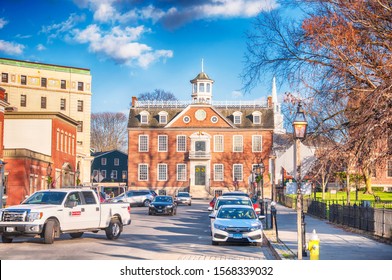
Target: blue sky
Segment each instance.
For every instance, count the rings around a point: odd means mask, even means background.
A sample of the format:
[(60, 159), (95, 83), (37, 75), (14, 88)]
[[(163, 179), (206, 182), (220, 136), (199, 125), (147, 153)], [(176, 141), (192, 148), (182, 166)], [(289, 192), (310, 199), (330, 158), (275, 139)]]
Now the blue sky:
[(92, 112), (128, 112), (131, 97), (140, 93), (161, 89), (172, 92), (179, 100), (190, 100), (191, 90), (190, 82), (201, 70), (201, 60), (204, 59), (204, 70), (214, 81), (213, 100), (249, 100), (265, 98), (270, 94), (271, 84), (261, 85), (254, 89), (250, 95), (242, 95), (241, 90), (242, 84), (239, 76), (243, 68), (246, 39), (245, 32), (251, 28), (252, 20), (261, 10), (276, 9), (277, 0), (161, 0), (155, 1), (133, 0), (4, 0), (0, 8), (0, 57), (86, 68), (91, 69), (92, 79)]

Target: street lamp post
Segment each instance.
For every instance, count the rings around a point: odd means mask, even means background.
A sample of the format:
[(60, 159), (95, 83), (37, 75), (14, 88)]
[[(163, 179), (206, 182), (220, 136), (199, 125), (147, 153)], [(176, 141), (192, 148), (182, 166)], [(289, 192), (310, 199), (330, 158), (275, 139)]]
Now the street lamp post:
[(47, 189), (50, 189), (50, 185), (52, 180), (51, 180), (52, 178), (51, 177), (52, 169), (50, 161), (49, 163), (46, 170), (47, 180)]
[(300, 102), (299, 102), (296, 114), (294, 120), (292, 124), (293, 125), (295, 144), (294, 161), (297, 186), (297, 242), (298, 240), (297, 255), (298, 259), (301, 260), (303, 255), (306, 256), (305, 235), (305, 217), (303, 211), (303, 204), (301, 188), (301, 183), (300, 185), (301, 177), (301, 171), (300, 148), (300, 144), (301, 140), (305, 139), (306, 135), (307, 123), (305, 115)]
[(264, 190), (263, 192), (264, 184), (263, 176), (265, 169), (265, 167), (262, 161), (260, 163), (255, 166), (254, 167), (254, 172), (256, 176), (256, 178), (259, 178), (259, 181), (257, 183), (257, 198), (259, 199), (260, 209), (260, 214), (263, 215), (264, 215)]

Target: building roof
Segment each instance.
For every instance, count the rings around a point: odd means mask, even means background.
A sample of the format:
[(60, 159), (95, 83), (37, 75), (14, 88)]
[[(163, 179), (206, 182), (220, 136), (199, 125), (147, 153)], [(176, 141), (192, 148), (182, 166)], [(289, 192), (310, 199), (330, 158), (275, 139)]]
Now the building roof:
[[(219, 117), (221, 117), (234, 128), (251, 128), (270, 129), (274, 129), (274, 117), (273, 108), (259, 107), (229, 106), (231, 107), (215, 107), (215, 106), (206, 104), (202, 105), (193, 104), (185, 108), (175, 108), (168, 106), (144, 108), (132, 107), (129, 114), (128, 128), (163, 128), (184, 111), (194, 107), (201, 108), (210, 108), (218, 113)], [(146, 110), (149, 114), (149, 120), (148, 124), (141, 124), (141, 117), (140, 113)], [(163, 111), (167, 112), (167, 123), (163, 124), (159, 123), (159, 113)], [(254, 124), (252, 112), (253, 113), (257, 111), (261, 113), (261, 120), (260, 124)], [(234, 124), (234, 112), (242, 112), (242, 119), (241, 124)], [(200, 128), (201, 125), (194, 126), (188, 125), (189, 128), (196, 127)], [(205, 128), (211, 126), (206, 122), (204, 125)]]
[(196, 82), (198, 80), (211, 80), (207, 74), (203, 72), (200, 72), (195, 78), (190, 81), (192, 83)]

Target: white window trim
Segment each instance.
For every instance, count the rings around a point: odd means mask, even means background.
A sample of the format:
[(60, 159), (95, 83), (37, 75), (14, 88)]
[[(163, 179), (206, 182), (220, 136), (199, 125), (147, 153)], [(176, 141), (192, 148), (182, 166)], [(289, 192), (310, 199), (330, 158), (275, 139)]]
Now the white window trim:
[[(262, 142), (263, 138), (262, 135), (252, 135), (252, 152), (262, 152), (263, 146)], [(256, 138), (260, 138), (260, 150), (256, 150), (255, 147), (255, 140)]]
[[(213, 171), (214, 169), (214, 181), (224, 181), (224, 164), (214, 164)], [(216, 172), (216, 166), (222, 166), (222, 177), (221, 179), (217, 179)]]
[[(168, 181), (168, 165), (166, 164), (161, 164), (163, 163), (157, 165), (157, 181)], [(164, 175), (165, 177), (165, 179), (160, 179), (160, 172), (159, 167), (161, 166), (165, 166), (166, 169), (164, 170), (166, 171)]]
[[(261, 124), (261, 115), (262, 115), (260, 111), (256, 111), (252, 113), (253, 123), (256, 124)], [(259, 121), (257, 123), (255, 120), (255, 116), (258, 116), (259, 117)]]
[[(142, 124), (146, 124), (150, 123), (148, 121), (149, 118), (148, 118), (150, 114), (148, 111), (143, 111), (141, 112), (140, 113), (140, 123)], [(143, 122), (143, 117), (144, 115), (147, 119), (146, 123), (144, 120)]]
[[(158, 113), (159, 117), (159, 123), (162, 124), (167, 124), (168, 119), (167, 121), (168, 113), (166, 111), (162, 111)], [(166, 117), (166, 121), (164, 122), (162, 121), (162, 117)]]
[(386, 178), (392, 178), (392, 176), (388, 176), (388, 164), (390, 161), (392, 165), (392, 160), (387, 160), (386, 163)]
[[(224, 152), (224, 135), (214, 135), (214, 152)], [(216, 143), (218, 142), (216, 140), (218, 137), (222, 137), (222, 150), (218, 150), (216, 149), (217, 147)]]
[[(138, 150), (140, 152), (149, 152), (149, 135), (147, 135), (141, 134), (143, 135), (139, 135)], [(141, 139), (142, 137), (146, 137), (146, 139), (147, 145), (146, 143), (147, 148), (146, 151), (140, 149), (141, 147)]]
[[(233, 144), (233, 149), (232, 147), (233, 152), (243, 152), (244, 147), (243, 136), (244, 135), (233, 135), (233, 140), (232, 138)], [(241, 139), (241, 150), (239, 151), (235, 151), (235, 147), (236, 147), (235, 143), (235, 139), (238, 137), (242, 138)]]
[[(176, 147), (176, 151), (179, 152), (186, 152), (187, 150), (187, 136), (185, 135), (177, 135)], [(181, 137), (185, 137), (185, 141), (184, 145), (185, 149), (183, 151), (178, 149), (179, 145), (179, 138)]]
[[(237, 111), (233, 113), (233, 123), (235, 124), (241, 124), (242, 122), (242, 112)], [(239, 122), (237, 123), (236, 121), (236, 117), (239, 117)]]
[[(168, 150), (168, 135), (164, 135), (160, 134), (159, 136), (158, 134), (158, 143), (157, 148), (158, 152), (167, 152)], [(162, 139), (162, 137), (165, 138), (165, 150), (160, 150), (160, 143), (161, 145), (160, 139)]]
[[(237, 177), (237, 181), (243, 181), (244, 177), (243, 164), (233, 164), (233, 168), (232, 177), (234, 182), (234, 178)], [(235, 175), (235, 166), (240, 166), (241, 168), (241, 174), (242, 178), (240, 179), (236, 176)]]
[[(181, 164), (177, 164), (176, 169), (177, 177), (177, 181), (187, 181), (187, 165), (182, 163)], [(185, 171), (184, 178), (184, 179), (179, 178), (179, 166), (184, 166), (185, 168), (184, 173)]]
[[(138, 181), (148, 181), (149, 179), (149, 168), (148, 164), (138, 164)], [(147, 171), (146, 174), (147, 172), (146, 176), (147, 174), (146, 178), (147, 177), (145, 180), (141, 180), (141, 166), (145, 166), (147, 167)]]

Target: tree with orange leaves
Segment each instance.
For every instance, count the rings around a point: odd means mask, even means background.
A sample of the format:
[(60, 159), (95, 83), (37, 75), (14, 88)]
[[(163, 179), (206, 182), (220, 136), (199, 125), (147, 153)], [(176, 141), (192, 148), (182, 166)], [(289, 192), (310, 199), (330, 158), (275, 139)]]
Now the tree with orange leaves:
[(392, 156), (392, 146), (388, 144), (388, 139), (392, 138), (392, 2), (387, 0), (305, 0), (298, 2), (297, 11), (301, 11), (301, 16), (289, 19), (287, 11), (282, 8), (271, 12), (264, 12), (256, 19), (253, 31), (248, 33), (248, 45), (244, 70), (242, 75), (245, 89), (249, 90), (258, 83), (270, 78), (267, 73), (288, 78), (290, 85), (299, 90), (303, 99), (304, 106), (310, 118), (313, 134), (331, 138), (335, 144), (329, 153), (324, 153), (332, 158), (345, 158), (346, 170), (361, 170), (366, 182), (368, 192), (371, 192), (371, 171), (376, 163)]

